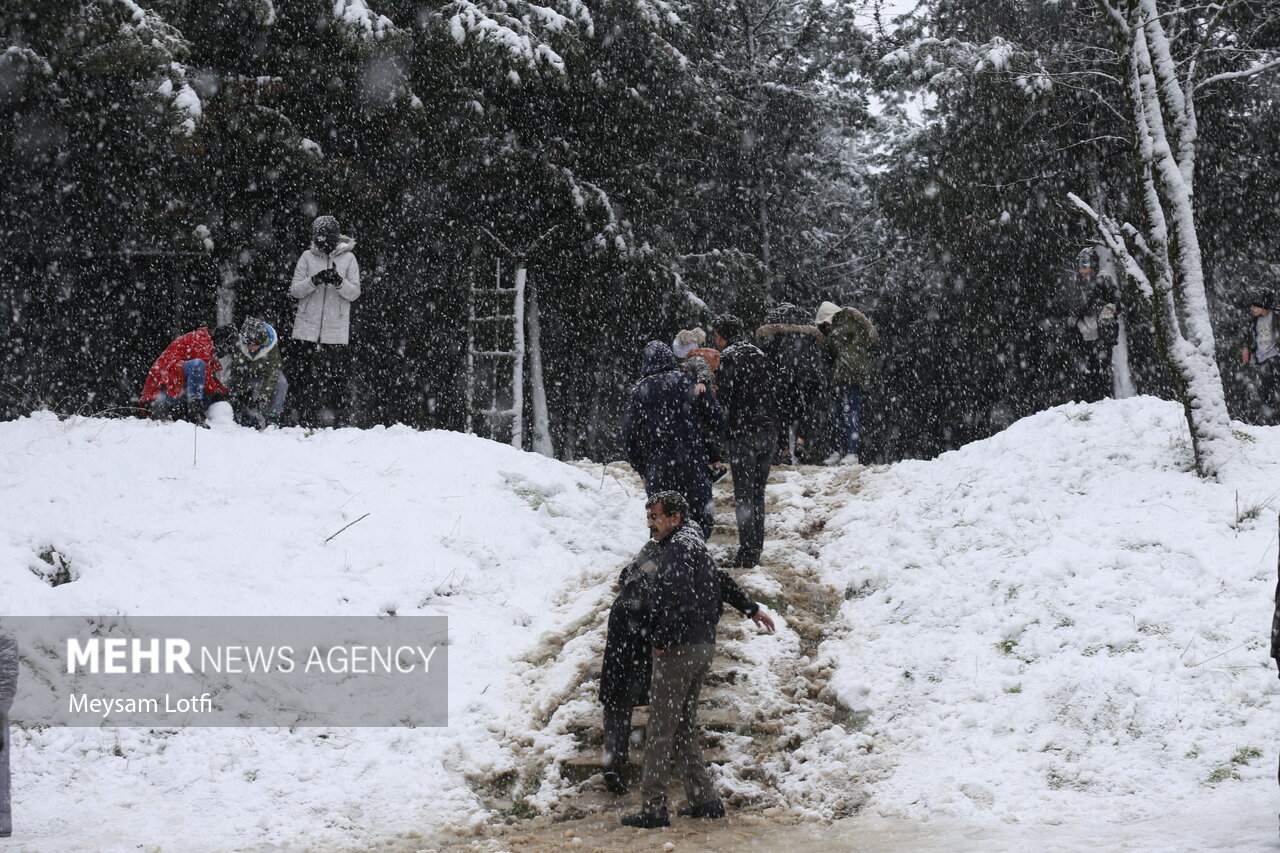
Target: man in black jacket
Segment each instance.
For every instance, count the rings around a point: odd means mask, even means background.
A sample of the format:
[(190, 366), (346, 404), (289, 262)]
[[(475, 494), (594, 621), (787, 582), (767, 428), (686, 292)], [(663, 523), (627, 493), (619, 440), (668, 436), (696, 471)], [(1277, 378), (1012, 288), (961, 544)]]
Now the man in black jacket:
[[(653, 654), (650, 633), (654, 594), (654, 580), (662, 555), (663, 546), (670, 538), (661, 541), (650, 538), (636, 556), (623, 568), (619, 581), (619, 591), (609, 611), (601, 679), (598, 694), (603, 707), (604, 752), (604, 781), (610, 791), (620, 795), (628, 792), (621, 773), (628, 759), (633, 707), (649, 704)], [(725, 571), (716, 568), (722, 602), (733, 607), (771, 633), (775, 630), (773, 621)]]
[(739, 534), (739, 548), (729, 567), (750, 567), (759, 564), (764, 538), (765, 492), (778, 430), (776, 404), (775, 375), (769, 360), (762, 350), (747, 339), (742, 321), (731, 315), (722, 315), (713, 321), (712, 328), (716, 345), (721, 351), (721, 364), (717, 379), (717, 394), (727, 418), (725, 451), (732, 473), (736, 516)]
[[(622, 817), (622, 825), (644, 828), (667, 826), (666, 791), (674, 761), (690, 804), (678, 814), (702, 819), (723, 817), (725, 808), (717, 796), (699, 746), (696, 716), (700, 688), (713, 659), (716, 627), (721, 614), (722, 587), (719, 574), (700, 534), (685, 522), (689, 512), (685, 499), (674, 490), (654, 494), (647, 503), (647, 519), (652, 539), (662, 543), (662, 552), (652, 579), (652, 610), (649, 622), (649, 638), (653, 651), (653, 670), (642, 785), (644, 805), (639, 813)], [(773, 626), (765, 615), (762, 624)]]

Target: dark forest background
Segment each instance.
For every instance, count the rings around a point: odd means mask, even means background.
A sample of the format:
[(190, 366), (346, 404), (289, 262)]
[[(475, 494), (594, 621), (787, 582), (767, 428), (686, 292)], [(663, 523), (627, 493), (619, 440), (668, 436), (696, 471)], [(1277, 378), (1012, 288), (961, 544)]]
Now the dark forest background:
[[(912, 18), (893, 20), (865, 0), (604, 0), (596, 2), (297, 0), (2, 2), (0, 190), (0, 415), (13, 418), (41, 404), (65, 411), (113, 411), (137, 398), (146, 368), (173, 335), (216, 320), (261, 315), (287, 336), (293, 317), (287, 282), (315, 215), (332, 212), (356, 240), (364, 287), (352, 324), (360, 425), (400, 422), (428, 429), (463, 427), (467, 300), (473, 275), (491, 276), (501, 253), (486, 232), (512, 247), (540, 243), (527, 262), (539, 298), (553, 437), (561, 457), (615, 457), (618, 414), (638, 373), (641, 346), (730, 310), (754, 325), (784, 300), (813, 310), (822, 299), (860, 307), (882, 332), (865, 408), (864, 460), (929, 456), (995, 432), (1021, 416), (1079, 397), (1077, 337), (1066, 321), (1076, 298), (1073, 258), (1093, 235), (1065, 198), (1071, 191), (1122, 217), (1131, 210), (1132, 149), (1105, 31), (1091, 2), (920, 2)], [(1248, 297), (1276, 286), (1280, 136), (1277, 78), (1265, 75), (1210, 92), (1202, 101), (1197, 210), (1222, 367), (1233, 417), (1253, 417), (1253, 389), (1236, 362)], [(1132, 293), (1125, 307), (1133, 382), (1138, 393), (1169, 393), (1142, 304)]]

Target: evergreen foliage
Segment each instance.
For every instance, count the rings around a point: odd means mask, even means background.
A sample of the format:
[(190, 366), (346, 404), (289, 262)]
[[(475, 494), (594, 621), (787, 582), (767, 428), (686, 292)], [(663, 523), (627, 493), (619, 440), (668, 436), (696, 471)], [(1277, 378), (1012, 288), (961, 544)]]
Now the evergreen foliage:
[[(0, 231), (11, 248), (0, 271), (6, 417), (35, 401), (127, 407), (142, 385), (138, 374), (173, 334), (218, 321), (214, 289), (234, 296), (234, 317), (263, 316), (287, 337), (293, 310), (286, 283), (316, 214), (333, 213), (357, 240), (365, 290), (352, 316), (359, 422), (461, 429), (468, 287), (491, 277), (503, 250), (538, 246), (526, 260), (538, 296), (555, 445), (563, 457), (614, 457), (618, 412), (637, 374), (642, 345), (729, 310), (755, 325), (773, 305), (788, 300), (811, 310), (823, 299), (862, 307), (882, 332), (865, 411), (865, 457), (931, 456), (1078, 394), (1077, 338), (1066, 321), (1076, 300), (1072, 260), (1093, 230), (1065, 196), (1074, 191), (1099, 208), (1124, 216), (1135, 207), (1131, 141), (1111, 38), (1093, 3), (929, 0), (904, 21), (873, 20), (871, 0), (620, 0), (614, 2), (487, 0), (421, 3), (402, 0), (172, 0), (29, 4), (0, 0), (0, 142), (13, 164), (0, 175)], [(1221, 365), (1233, 365), (1244, 300), (1275, 282), (1276, 82), (1266, 75), (1216, 90), (1201, 103), (1198, 212)], [(1132, 292), (1124, 307), (1137, 390), (1168, 395), (1171, 383), (1153, 345), (1150, 314)], [(1230, 25), (1264, 49), (1277, 34), (1270, 7), (1236, 6)], [(1252, 413), (1247, 370), (1224, 370), (1236, 415)], [(1217, 55), (1210, 74), (1236, 67)]]

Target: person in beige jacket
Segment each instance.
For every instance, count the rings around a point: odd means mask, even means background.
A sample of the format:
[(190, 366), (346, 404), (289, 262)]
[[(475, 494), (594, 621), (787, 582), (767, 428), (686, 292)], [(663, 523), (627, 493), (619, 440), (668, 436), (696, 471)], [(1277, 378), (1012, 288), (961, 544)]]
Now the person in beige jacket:
[(317, 427), (331, 419), (334, 426), (342, 426), (350, 365), (349, 344), (352, 303), (361, 295), (359, 265), (353, 253), (355, 240), (341, 233), (337, 219), (327, 215), (316, 218), (312, 224), (312, 244), (298, 258), (289, 292), (298, 302), (292, 333), (292, 339), (305, 343), (294, 347), (294, 372), (300, 374), (299, 394), (303, 422)]

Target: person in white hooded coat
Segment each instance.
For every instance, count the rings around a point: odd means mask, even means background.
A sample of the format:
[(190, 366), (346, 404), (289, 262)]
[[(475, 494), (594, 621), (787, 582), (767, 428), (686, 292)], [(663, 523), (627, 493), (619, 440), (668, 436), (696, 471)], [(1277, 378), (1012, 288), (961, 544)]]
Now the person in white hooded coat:
[(294, 348), (302, 351), (297, 366), (305, 381), (300, 384), (305, 419), (318, 426), (324, 409), (331, 409), (334, 425), (340, 425), (349, 372), (350, 357), (346, 348), (350, 341), (351, 304), (361, 295), (359, 265), (353, 253), (355, 240), (341, 233), (338, 221), (333, 216), (319, 216), (312, 224), (312, 244), (298, 258), (289, 292), (298, 302), (292, 333), (293, 340), (314, 343), (315, 347), (304, 346)]
[(15, 696), (19, 666), (18, 645), (13, 636), (0, 632), (0, 837), (9, 837), (12, 833), (11, 784), (10, 759), (12, 750), (9, 722), (9, 713)]

